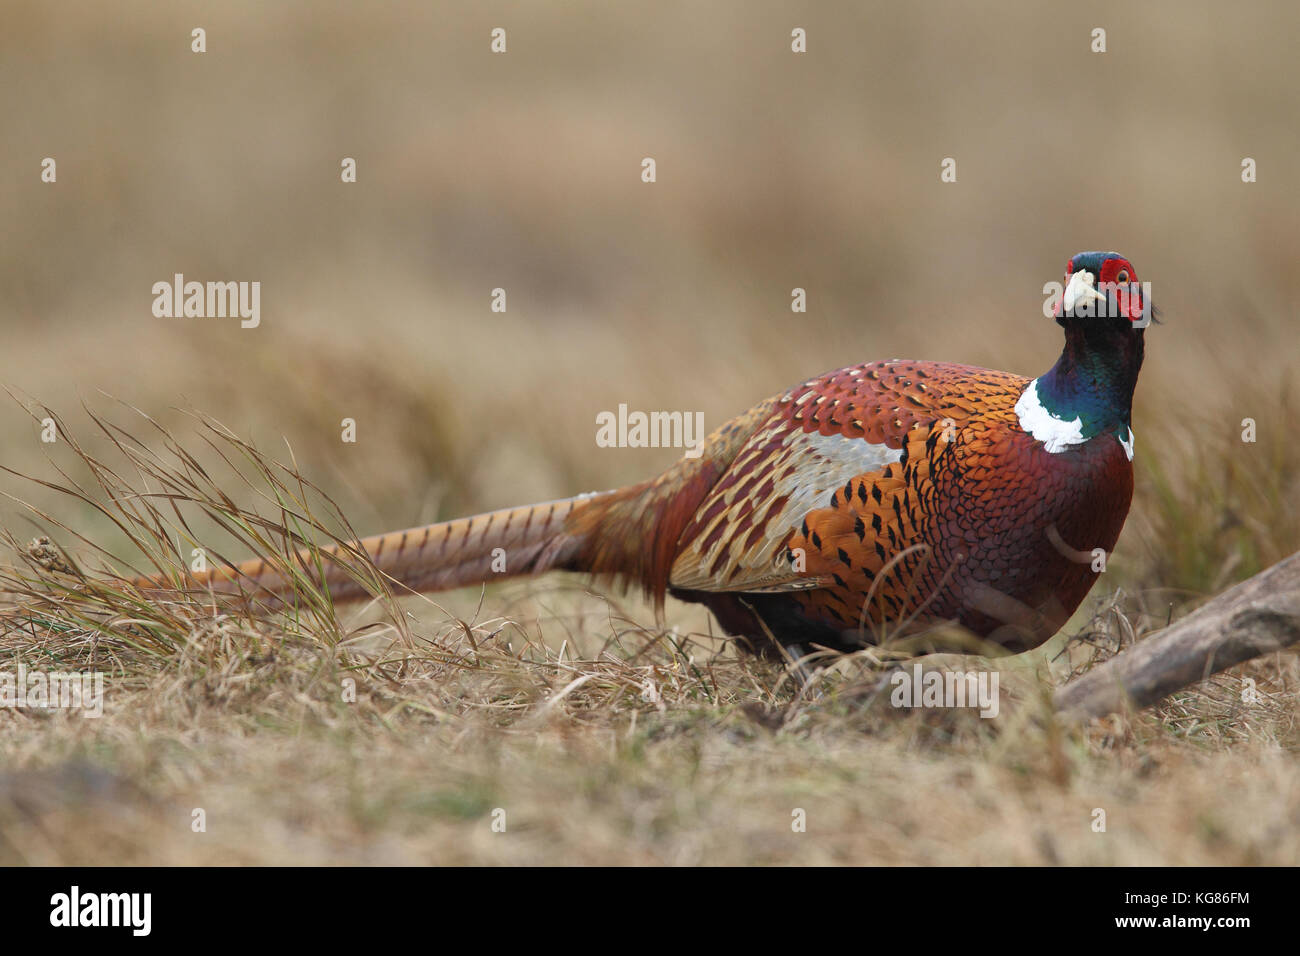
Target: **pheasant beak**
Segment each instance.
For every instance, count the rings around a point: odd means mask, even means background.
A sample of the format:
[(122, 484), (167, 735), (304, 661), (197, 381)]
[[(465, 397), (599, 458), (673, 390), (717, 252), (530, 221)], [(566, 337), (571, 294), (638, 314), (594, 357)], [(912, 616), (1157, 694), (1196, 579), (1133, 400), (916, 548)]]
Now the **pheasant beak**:
[(1106, 302), (1105, 296), (1095, 289), (1095, 280), (1092, 274), (1085, 269), (1080, 269), (1071, 274), (1063, 295), (1062, 303), (1064, 315), (1074, 315), (1076, 309), (1080, 308), (1084, 303), (1092, 300)]

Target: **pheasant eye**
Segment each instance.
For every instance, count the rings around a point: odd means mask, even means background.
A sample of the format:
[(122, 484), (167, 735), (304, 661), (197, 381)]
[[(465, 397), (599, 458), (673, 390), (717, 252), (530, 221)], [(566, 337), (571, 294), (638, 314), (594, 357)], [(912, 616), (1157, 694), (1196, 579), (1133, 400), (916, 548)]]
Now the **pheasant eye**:
[(1128, 283), (1130, 278), (1128, 270), (1122, 270), (1117, 274), (1116, 279), (1117, 283), (1122, 284)]

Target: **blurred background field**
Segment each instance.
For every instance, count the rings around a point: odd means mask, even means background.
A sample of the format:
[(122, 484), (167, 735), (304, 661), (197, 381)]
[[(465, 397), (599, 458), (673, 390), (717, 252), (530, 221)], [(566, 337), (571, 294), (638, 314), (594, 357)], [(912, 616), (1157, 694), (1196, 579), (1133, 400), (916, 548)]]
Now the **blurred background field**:
[[(668, 466), (677, 451), (597, 448), (595, 414), (618, 408), (703, 411), (709, 429), (798, 380), (849, 363), (896, 356), (963, 362), (1037, 375), (1056, 359), (1060, 330), (1042, 315), (1043, 289), (1080, 249), (1116, 249), (1131, 258), (1164, 316), (1150, 332), (1135, 408), (1137, 500), (1108, 572), (1081, 616), (1123, 591), (1160, 618), (1171, 601), (1204, 595), (1293, 551), (1300, 542), (1300, 447), (1297, 443), (1300, 275), (1300, 85), (1294, 55), (1300, 8), (1288, 3), (883, 4), (759, 2), (663, 3), (57, 3), (4, 0), (0, 32), (1, 381), (86, 426), (78, 405), (112, 409), (103, 392), (134, 404), (183, 436), (193, 432), (177, 406), (199, 408), (273, 454), (287, 455), (335, 498), (361, 534), (632, 482)], [(189, 279), (261, 281), (261, 327), (244, 331), (234, 319), (155, 319), (151, 286), (178, 273)], [(38, 431), (18, 403), (0, 403), (0, 465), (50, 477)], [(60, 519), (113, 546), (124, 543), (105, 522), (7, 477), (3, 489), (56, 509)], [(0, 520), (21, 537), (32, 528), (22, 508), (5, 501)], [(670, 606), (669, 623), (703, 629), (703, 611)], [(507, 28), (508, 54), (489, 52), (489, 30)], [(790, 313), (790, 290), (807, 289), (808, 314)], [(358, 183), (340, 183), (341, 158), (357, 159)], [(1090, 30), (1108, 30), (1108, 53), (1090, 53)], [(472, 614), (478, 593), (448, 597), (448, 606)], [(789, 52), (793, 27), (807, 29), (808, 53)], [(45, 156), (57, 159), (58, 184), (39, 181)], [(943, 158), (957, 159), (958, 182), (939, 182)], [(358, 443), (340, 442), (342, 418), (357, 420)], [(193, 27), (207, 30), (207, 53), (189, 52)], [(1242, 158), (1257, 160), (1259, 182), (1241, 182)], [(658, 182), (640, 182), (645, 156), (656, 158)], [(507, 290), (508, 312), (489, 311), (495, 287)], [(1257, 421), (1258, 443), (1240, 441), (1245, 417)], [(630, 616), (652, 624), (650, 609), (629, 601)]]

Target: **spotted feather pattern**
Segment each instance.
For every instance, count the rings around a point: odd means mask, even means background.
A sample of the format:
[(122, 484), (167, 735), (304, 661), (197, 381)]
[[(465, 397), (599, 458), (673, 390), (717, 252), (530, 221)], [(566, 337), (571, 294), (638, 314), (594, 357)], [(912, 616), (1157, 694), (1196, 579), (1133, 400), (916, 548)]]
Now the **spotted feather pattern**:
[(1132, 493), (1131, 469), (1118, 441), (1089, 442), (1064, 456), (1051, 454), (1019, 427), (1014, 405), (1029, 381), (1021, 376), (958, 365), (895, 361), (863, 364), (806, 382), (779, 398), (770, 416), (737, 454), (685, 529), (669, 581), (681, 591), (735, 592), (789, 591), (806, 618), (836, 631), (875, 641), (890, 624), (954, 620), (985, 634), (1005, 625), (1021, 634), (1006, 641), (1032, 643), (1047, 629), (1059, 626), (1095, 580), (1095, 571), (1077, 555), (1114, 547)]

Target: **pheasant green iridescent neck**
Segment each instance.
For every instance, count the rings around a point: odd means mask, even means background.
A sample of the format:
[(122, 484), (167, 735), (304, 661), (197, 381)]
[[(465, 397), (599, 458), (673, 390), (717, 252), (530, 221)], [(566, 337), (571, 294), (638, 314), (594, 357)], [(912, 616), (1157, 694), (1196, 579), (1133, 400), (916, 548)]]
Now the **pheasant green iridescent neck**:
[(1038, 400), (1046, 411), (1061, 421), (1079, 421), (1082, 438), (1086, 439), (1105, 432), (1116, 432), (1127, 438), (1134, 390), (1143, 355), (1142, 332), (1128, 329), (1120, 331), (1099, 324), (1090, 329), (1067, 328), (1065, 347), (1055, 366), (1036, 380)]

